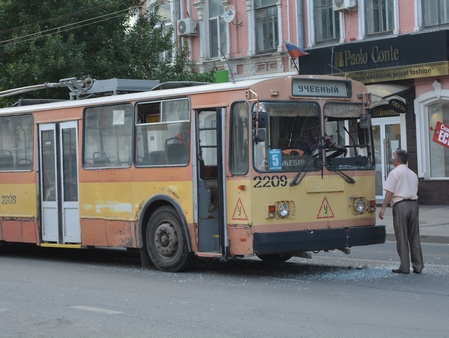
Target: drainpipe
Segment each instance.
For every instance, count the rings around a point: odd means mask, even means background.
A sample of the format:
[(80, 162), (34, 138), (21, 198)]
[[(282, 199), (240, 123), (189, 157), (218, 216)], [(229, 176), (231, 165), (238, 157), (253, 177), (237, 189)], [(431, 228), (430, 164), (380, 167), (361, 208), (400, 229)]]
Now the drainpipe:
[(297, 27), (298, 45), (299, 47), (304, 49), (305, 48), (304, 43), (304, 31), (303, 12), (303, 0), (297, 0)]

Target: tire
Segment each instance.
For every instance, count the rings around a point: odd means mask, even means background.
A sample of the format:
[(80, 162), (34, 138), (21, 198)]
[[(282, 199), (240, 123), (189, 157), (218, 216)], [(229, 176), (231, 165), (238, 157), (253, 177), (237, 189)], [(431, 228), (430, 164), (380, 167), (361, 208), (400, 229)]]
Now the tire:
[(291, 257), (292, 259), (292, 255), (286, 254), (260, 254), (262, 255), (257, 255), (259, 258), (265, 262), (272, 263), (280, 263), (288, 261)]
[(181, 221), (176, 211), (172, 207), (164, 206), (157, 209), (150, 218), (146, 231), (146, 246), (148, 254), (152, 262), (159, 270), (173, 272), (189, 270), (193, 266), (194, 258), (193, 253), (189, 252), (185, 233), (184, 233)]

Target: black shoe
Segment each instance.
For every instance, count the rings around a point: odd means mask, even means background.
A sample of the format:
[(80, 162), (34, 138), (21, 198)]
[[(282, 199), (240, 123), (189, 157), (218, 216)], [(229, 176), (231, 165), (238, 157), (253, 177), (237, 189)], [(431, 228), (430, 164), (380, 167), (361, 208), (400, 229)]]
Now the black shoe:
[(398, 269), (393, 269), (392, 271), (393, 273), (402, 274), (409, 274), (409, 272), (405, 272)]
[(418, 274), (422, 273), (420, 272), (422, 271), (418, 271), (414, 269), (413, 268), (413, 273)]

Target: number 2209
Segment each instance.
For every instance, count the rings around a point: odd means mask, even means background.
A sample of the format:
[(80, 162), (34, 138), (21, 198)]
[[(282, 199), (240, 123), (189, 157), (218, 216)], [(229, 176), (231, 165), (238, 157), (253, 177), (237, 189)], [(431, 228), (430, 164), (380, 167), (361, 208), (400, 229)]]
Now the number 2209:
[(16, 196), (14, 195), (2, 195), (1, 198), (1, 203), (4, 204), (16, 204)]
[(270, 176), (266, 175), (264, 176), (255, 176), (253, 180), (254, 180), (254, 184), (253, 187), (256, 188), (265, 188), (280, 187), (278, 186), (284, 187), (288, 184), (288, 180), (286, 175), (282, 175), (280, 176), (276, 175)]

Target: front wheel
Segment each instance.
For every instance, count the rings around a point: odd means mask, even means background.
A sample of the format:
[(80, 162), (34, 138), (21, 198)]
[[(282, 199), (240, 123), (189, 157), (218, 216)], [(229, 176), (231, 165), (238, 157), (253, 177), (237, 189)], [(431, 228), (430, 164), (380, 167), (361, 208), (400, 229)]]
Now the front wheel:
[(187, 270), (192, 267), (194, 259), (193, 253), (189, 252), (187, 244), (186, 236), (183, 230), (180, 218), (176, 211), (172, 207), (164, 206), (157, 209), (150, 218), (146, 231), (146, 247), (151, 260), (159, 270), (174, 272)]

